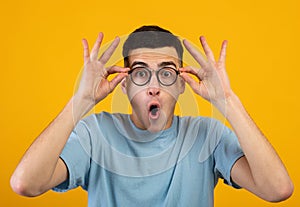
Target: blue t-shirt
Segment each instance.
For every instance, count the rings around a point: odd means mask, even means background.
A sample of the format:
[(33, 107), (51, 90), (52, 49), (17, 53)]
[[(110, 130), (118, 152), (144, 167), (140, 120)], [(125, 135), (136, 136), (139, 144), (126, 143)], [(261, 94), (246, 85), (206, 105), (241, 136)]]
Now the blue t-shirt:
[(68, 179), (53, 190), (60, 191), (66, 191), (80, 186), (88, 192), (88, 207), (113, 206), (129, 207), (140, 206), (146, 207), (163, 206), (173, 207), (178, 206), (188, 206), (213, 207), (214, 189), (219, 178), (224, 178), (224, 182), (237, 188), (239, 187), (231, 181), (230, 172), (233, 165), (243, 154), (235, 135), (231, 130), (215, 119), (200, 117), (182, 117), (174, 116), (171, 127), (158, 133), (153, 133), (137, 128), (132, 122), (128, 114), (112, 114), (104, 112), (87, 117), (79, 122), (73, 131), (61, 155), (68, 169), (69, 175)]

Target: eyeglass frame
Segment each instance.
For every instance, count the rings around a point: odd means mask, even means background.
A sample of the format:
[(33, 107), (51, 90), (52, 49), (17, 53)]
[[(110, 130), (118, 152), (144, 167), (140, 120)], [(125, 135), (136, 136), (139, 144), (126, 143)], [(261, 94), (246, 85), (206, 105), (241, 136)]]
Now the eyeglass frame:
[[(157, 70), (152, 69), (148, 67), (143, 66), (139, 66), (139, 67), (132, 68), (128, 73), (130, 76), (131, 81), (136, 85), (139, 86), (143, 86), (148, 84), (151, 80), (152, 76), (152, 72), (155, 72), (156, 77), (159, 83), (164, 86), (170, 86), (174, 84), (177, 80), (177, 78), (180, 73), (178, 70), (172, 67), (165, 66), (161, 68), (160, 68)], [(141, 84), (138, 84), (134, 81), (133, 80), (132, 75), (131, 75), (134, 70), (139, 68), (142, 68), (147, 70), (150, 74), (149, 78), (148, 79), (145, 83)], [(171, 69), (176, 72), (176, 77), (172, 83), (170, 84), (166, 84), (162, 83), (158, 75), (159, 73), (162, 69), (167, 69), (165, 68)]]

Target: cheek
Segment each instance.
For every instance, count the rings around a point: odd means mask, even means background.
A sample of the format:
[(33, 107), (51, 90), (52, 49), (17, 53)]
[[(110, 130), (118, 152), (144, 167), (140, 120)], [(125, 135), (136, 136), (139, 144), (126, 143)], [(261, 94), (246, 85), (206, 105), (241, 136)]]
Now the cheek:
[(161, 89), (165, 92), (163, 93), (167, 95), (165, 96), (168, 96), (168, 100), (173, 101), (177, 102), (175, 101), (177, 101), (180, 94), (180, 89), (174, 85), (175, 86), (167, 87), (169, 88), (165, 88)]
[(127, 88), (127, 94), (128, 98), (131, 103), (138, 103), (143, 101), (145, 96), (146, 96), (147, 88), (143, 87), (138, 87), (133, 85), (129, 85)]

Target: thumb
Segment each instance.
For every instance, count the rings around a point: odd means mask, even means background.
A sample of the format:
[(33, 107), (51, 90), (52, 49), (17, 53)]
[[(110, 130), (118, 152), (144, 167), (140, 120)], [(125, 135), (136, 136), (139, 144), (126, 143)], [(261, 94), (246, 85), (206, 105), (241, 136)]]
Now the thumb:
[(188, 73), (183, 72), (179, 75), (182, 77), (184, 81), (188, 83), (195, 93), (196, 92), (198, 95), (199, 93), (199, 83), (192, 78)]

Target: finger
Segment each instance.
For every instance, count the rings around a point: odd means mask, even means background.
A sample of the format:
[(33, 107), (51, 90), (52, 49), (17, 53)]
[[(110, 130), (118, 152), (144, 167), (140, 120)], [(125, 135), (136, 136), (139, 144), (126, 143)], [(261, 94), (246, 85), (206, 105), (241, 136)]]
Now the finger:
[(91, 59), (93, 60), (97, 60), (98, 55), (100, 46), (103, 39), (103, 34), (101, 31), (98, 35), (98, 36), (94, 45), (91, 51)]
[(180, 75), (186, 83), (188, 83), (193, 90), (197, 93), (199, 92), (199, 83), (192, 78), (191, 76), (184, 72), (180, 74)]
[(86, 64), (89, 60), (89, 48), (88, 43), (86, 39), (82, 39), (83, 49), (84, 64)]
[(218, 62), (222, 64), (225, 64), (226, 54), (227, 44), (228, 46), (228, 41), (226, 40), (224, 40), (221, 47), (220, 55), (219, 60)]
[(183, 43), (185, 47), (194, 58), (201, 66), (201, 67), (205, 67), (207, 64), (207, 62), (200, 52), (198, 52), (186, 39), (182, 41), (184, 42)]
[(125, 77), (129, 75), (126, 73), (121, 73), (119, 74), (113, 78), (110, 82), (110, 86), (111, 92)]
[(200, 40), (202, 47), (203, 48), (208, 60), (212, 62), (216, 62), (215, 61), (214, 55), (207, 42), (204, 36), (202, 36), (201, 35)]
[(106, 69), (108, 73), (108, 74), (121, 73), (127, 73), (130, 69), (131, 68), (126, 68), (114, 65), (114, 66), (109, 67)]
[(109, 59), (110, 58), (117, 47), (120, 41), (120, 38), (118, 37), (116, 37), (107, 50), (103, 53), (99, 59), (100, 62), (104, 65), (106, 64)]
[(200, 81), (204, 79), (204, 77), (205, 73), (203, 69), (199, 69), (191, 66), (188, 66), (186, 67), (178, 69), (181, 71), (179, 72), (184, 72), (189, 73), (196, 76)]
[(127, 74), (130, 69), (131, 68), (124, 68), (119, 66), (113, 65), (115, 66), (111, 66), (107, 68), (104, 68), (102, 71), (102, 77), (106, 79), (107, 79), (109, 75), (117, 73), (125, 73)]

